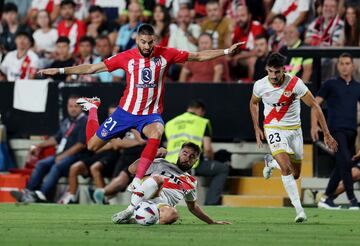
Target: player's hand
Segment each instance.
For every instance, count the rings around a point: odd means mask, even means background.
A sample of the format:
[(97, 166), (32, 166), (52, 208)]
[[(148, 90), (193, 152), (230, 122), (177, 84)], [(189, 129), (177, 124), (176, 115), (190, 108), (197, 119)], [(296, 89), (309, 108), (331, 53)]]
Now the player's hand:
[(50, 68), (46, 69), (42, 69), (37, 72), (37, 74), (41, 75), (42, 76), (53, 76), (59, 74), (59, 69), (57, 68)]
[(233, 224), (231, 222), (223, 221), (215, 221), (211, 224), (217, 224), (222, 225)]
[(164, 158), (165, 157), (167, 153), (167, 149), (166, 149), (162, 147), (160, 147), (157, 151), (156, 158)]
[(360, 150), (352, 157), (352, 161), (354, 161), (360, 159)]
[(319, 132), (321, 132), (322, 131), (320, 127), (318, 126), (314, 127), (311, 127), (311, 137), (314, 143), (315, 142), (319, 140)]
[(327, 147), (334, 152), (337, 152), (338, 146), (338, 145), (335, 139), (329, 134), (325, 134), (324, 137), (324, 142)]
[(240, 42), (233, 44), (229, 49), (229, 55), (234, 55), (238, 53), (239, 53), (240, 49), (240, 47), (246, 43), (247, 42)]
[(256, 140), (258, 148), (262, 148), (263, 147), (263, 143), (262, 142), (265, 138), (264, 139), (264, 134), (262, 130), (258, 127), (257, 127), (255, 131), (256, 136)]

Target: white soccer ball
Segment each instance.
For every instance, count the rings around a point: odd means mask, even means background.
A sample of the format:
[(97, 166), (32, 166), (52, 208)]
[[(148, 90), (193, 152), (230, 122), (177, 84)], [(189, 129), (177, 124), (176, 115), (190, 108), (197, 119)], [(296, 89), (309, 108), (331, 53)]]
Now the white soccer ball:
[(139, 205), (135, 207), (135, 211), (134, 213), (136, 222), (141, 225), (147, 226), (156, 224), (158, 222), (159, 218), (159, 210), (157, 206), (158, 205), (153, 202), (149, 201), (144, 201), (139, 204)]

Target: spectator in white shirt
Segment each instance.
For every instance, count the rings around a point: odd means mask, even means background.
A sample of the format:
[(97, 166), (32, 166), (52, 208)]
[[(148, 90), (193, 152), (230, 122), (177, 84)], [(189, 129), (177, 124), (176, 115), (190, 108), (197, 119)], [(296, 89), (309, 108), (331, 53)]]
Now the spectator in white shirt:
[(24, 31), (19, 31), (15, 37), (15, 41), (17, 49), (8, 53), (4, 59), (0, 66), (1, 73), (0, 80), (7, 80), (13, 82), (18, 79), (33, 79), (39, 66), (39, 59), (35, 52), (30, 49), (33, 43), (33, 40), (31, 35)]
[(58, 34), (57, 30), (51, 27), (51, 23), (50, 16), (48, 12), (44, 10), (40, 10), (37, 14), (36, 21), (39, 28), (33, 33), (33, 37), (35, 42), (35, 52), (39, 55), (42, 68), (49, 66), (53, 60), (51, 58), (56, 46), (56, 42), (58, 38)]

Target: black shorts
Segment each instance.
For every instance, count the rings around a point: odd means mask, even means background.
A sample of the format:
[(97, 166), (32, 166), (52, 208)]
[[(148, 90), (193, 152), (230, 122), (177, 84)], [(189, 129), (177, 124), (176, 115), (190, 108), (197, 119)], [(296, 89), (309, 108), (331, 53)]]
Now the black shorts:
[(115, 177), (119, 175), (121, 171), (127, 172), (126, 173), (130, 176), (128, 177), (132, 177), (132, 174), (128, 171), (128, 167), (135, 161), (140, 158), (142, 152), (144, 148), (144, 146), (137, 146), (129, 148), (123, 150), (120, 157), (117, 162), (116, 165), (113, 175), (113, 177)]
[(92, 165), (97, 162), (99, 162), (103, 165), (103, 169), (102, 174), (107, 177), (111, 177), (114, 170), (116, 164), (120, 156), (120, 155), (119, 151), (111, 150), (107, 150), (102, 152), (90, 155), (82, 159), (81, 161), (83, 161), (87, 168), (90, 169), (91, 165)]

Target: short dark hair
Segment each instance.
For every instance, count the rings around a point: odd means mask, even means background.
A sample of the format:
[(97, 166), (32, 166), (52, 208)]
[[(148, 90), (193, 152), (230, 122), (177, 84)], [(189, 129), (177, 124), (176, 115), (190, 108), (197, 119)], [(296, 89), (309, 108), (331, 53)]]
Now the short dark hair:
[(267, 60), (266, 66), (267, 65), (269, 67), (279, 68), (284, 66), (286, 61), (286, 57), (281, 54), (277, 52), (276, 53), (272, 53)]
[(80, 98), (80, 96), (76, 94), (70, 94), (68, 98), (68, 100), (71, 99), (76, 99)]
[(16, 12), (18, 12), (18, 8), (14, 3), (10, 2), (6, 3), (5, 3), (3, 7), (3, 13), (14, 12), (18, 13)]
[(265, 39), (267, 42), (268, 38), (266, 34), (259, 34), (255, 36), (255, 40)]
[(155, 33), (153, 26), (148, 24), (142, 24), (138, 29), (137, 33), (140, 35), (154, 35)]
[(57, 39), (56, 44), (61, 43), (68, 43), (66, 44), (70, 45), (70, 41), (68, 37), (64, 36), (61, 36)]
[(91, 46), (95, 46), (95, 41), (93, 37), (89, 36), (84, 36), (80, 38), (79, 43), (87, 42), (90, 43)]
[(272, 22), (276, 19), (280, 19), (281, 20), (286, 24), (286, 16), (285, 16), (282, 14), (278, 14), (273, 17), (271, 22)]
[(200, 155), (201, 151), (200, 147), (198, 147), (200, 146), (192, 142), (186, 142), (182, 144), (181, 149), (185, 148), (185, 147), (193, 149), (196, 154), (199, 155)]
[(76, 7), (76, 3), (72, 0), (63, 0), (62, 2), (61, 0), (60, 7), (62, 7), (66, 5), (73, 5), (71, 6), (75, 8)]
[(342, 58), (350, 58), (353, 63), (353, 57), (350, 53), (346, 52), (343, 53), (341, 53), (339, 57), (339, 59)]
[(190, 103), (188, 104), (188, 108), (200, 108), (204, 110), (206, 109), (205, 103), (202, 101), (198, 99), (197, 99), (190, 101)]
[(217, 0), (210, 0), (206, 2), (206, 5), (215, 4), (220, 5), (219, 1)]
[(22, 30), (20, 30), (16, 32), (15, 35), (15, 39), (20, 36), (24, 36), (25, 37), (30, 41), (32, 47), (33, 43), (34, 45), (34, 40), (32, 36), (29, 32)]
[(94, 5), (89, 8), (89, 13), (97, 12), (104, 13), (103, 8), (97, 5)]

